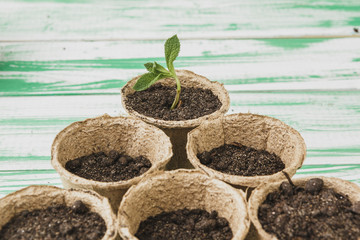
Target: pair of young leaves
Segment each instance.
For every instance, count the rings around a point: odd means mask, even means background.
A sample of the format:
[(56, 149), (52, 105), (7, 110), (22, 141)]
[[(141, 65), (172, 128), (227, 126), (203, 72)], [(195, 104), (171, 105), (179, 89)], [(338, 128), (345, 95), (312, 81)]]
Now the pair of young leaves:
[(161, 79), (166, 78), (174, 78), (176, 82), (177, 88), (176, 92), (176, 96), (172, 105), (170, 109), (173, 109), (178, 105), (181, 89), (180, 81), (176, 75), (175, 70), (173, 63), (178, 55), (180, 51), (180, 43), (177, 35), (175, 35), (165, 41), (165, 55), (166, 63), (168, 70), (156, 62), (149, 62), (144, 65), (149, 72), (142, 75), (137, 81), (133, 88), (136, 91), (142, 91), (147, 89), (156, 82)]

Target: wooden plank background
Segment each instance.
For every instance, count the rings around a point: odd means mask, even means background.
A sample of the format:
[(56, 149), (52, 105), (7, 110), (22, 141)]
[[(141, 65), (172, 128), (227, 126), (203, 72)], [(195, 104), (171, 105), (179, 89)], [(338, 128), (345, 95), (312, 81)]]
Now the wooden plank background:
[(0, 38), (2, 40), (31, 41), (48, 40), (46, 41), (73, 40), (135, 39), (167, 39), (172, 33), (177, 33), (183, 38), (200, 39), (216, 38), (225, 39), (230, 38), (297, 37), (295, 36), (310, 37), (317, 36), (322, 37), (326, 36), (347, 37), (354, 35), (353, 27), (360, 26), (360, 2), (356, 0), (326, 0), (322, 1), (304, 0), (300, 1), (286, 0), (243, 0), (239, 1), (231, 0), (214, 1), (208, 0), (196, 0), (173, 1), (157, 0), (150, 1), (140, 0), (107, 0), (101, 1), (89, 0), (4, 0), (1, 3), (0, 16), (1, 28), (5, 31)]
[(360, 25), (360, 0), (337, 1), (333, 0), (320, 1), (252, 0), (241, 1), (229, 0), (219, 2), (213, 1), (133, 1), (39, 0), (2, 0), (0, 4), (0, 197), (31, 184), (47, 184), (61, 186), (60, 179), (50, 164), (50, 148), (55, 135), (70, 123), (106, 113), (113, 116), (125, 114), (120, 102), (120, 89), (129, 79), (144, 72), (143, 63), (155, 60), (163, 63), (163, 44), (165, 39), (177, 33), (181, 41), (181, 53), (174, 66), (181, 69), (188, 69), (225, 84), (226, 89), (230, 92), (231, 106), (229, 113), (248, 112), (267, 115), (278, 118), (298, 130), (304, 138), (308, 148), (306, 161), (295, 177), (317, 175), (340, 177), (360, 184), (360, 35), (356, 31)]

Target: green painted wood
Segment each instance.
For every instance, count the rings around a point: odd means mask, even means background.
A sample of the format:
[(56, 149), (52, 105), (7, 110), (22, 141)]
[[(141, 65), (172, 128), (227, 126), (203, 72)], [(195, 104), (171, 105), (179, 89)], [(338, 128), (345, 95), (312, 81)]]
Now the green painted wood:
[(31, 170), (25, 169), (27, 170), (0, 170), (0, 198), (10, 193), (28, 186), (31, 185), (52, 185), (60, 187), (62, 186), (59, 178), (57, 173), (53, 169), (39, 170)]
[[(230, 93), (231, 105), (229, 113), (246, 112), (268, 115), (282, 120), (299, 131), (304, 138), (308, 148), (306, 160), (303, 167), (297, 172), (296, 177), (315, 175), (332, 176), (339, 177), (360, 184), (360, 131), (360, 91), (299, 91), (236, 91)], [(58, 132), (72, 122), (101, 115), (105, 113), (115, 116), (125, 114), (120, 102), (120, 94), (52, 96), (0, 97), (0, 197), (30, 184), (48, 184), (60, 186), (60, 179), (51, 167), (50, 160), (50, 150), (52, 142)]]
[(110, 0), (100, 2), (95, 0), (1, 0), (0, 5), (0, 40), (5, 41), (71, 40), (132, 39), (164, 39), (177, 32), (181, 37), (190, 39), (229, 38), (291, 37), (298, 36), (306, 37), (321, 36), (335, 37), (350, 36), (359, 36), (352, 28), (360, 26), (360, 19), (359, 15), (360, 5), (359, 0), (345, 0), (340, 2), (333, 0), (321, 1), (305, 0), (301, 1), (283, 0), (259, 0), (255, 1), (249, 0), (238, 1), (224, 0), (220, 2), (214, 1), (199, 0), (195, 1), (187, 0), (177, 2), (156, 0), (151, 1), (139, 0), (135, 1), (131, 0), (120, 1)]
[[(292, 39), (232, 40), (182, 40), (181, 54), (174, 64), (178, 68), (185, 68), (206, 76), (210, 79), (224, 83), (230, 91), (269, 90), (332, 89), (360, 89), (360, 85), (358, 80), (360, 65), (360, 39), (350, 38), (340, 39)], [(143, 64), (149, 61), (157, 61), (164, 64), (163, 47), (163, 41), (120, 41), (116, 42), (95, 42), (79, 43), (75, 42), (29, 43), (0, 43), (1, 50), (3, 57), (0, 62), (0, 96), (85, 94), (116, 94), (123, 85), (131, 78), (145, 72)]]

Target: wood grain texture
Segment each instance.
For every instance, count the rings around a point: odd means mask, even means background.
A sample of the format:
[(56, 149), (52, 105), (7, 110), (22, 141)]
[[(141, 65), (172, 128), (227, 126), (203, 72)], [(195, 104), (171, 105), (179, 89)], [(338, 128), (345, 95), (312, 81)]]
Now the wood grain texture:
[(9, 41), (98, 40), (141, 39), (165, 39), (177, 32), (184, 39), (210, 39), (282, 37), (330, 37), (359, 36), (352, 28), (360, 26), (360, 19), (359, 15), (360, 5), (359, 0), (345, 0), (340, 2), (333, 0), (321, 1), (305, 0), (301, 1), (283, 0), (260, 0), (254, 1), (250, 0), (236, 1), (230, 0), (216, 1), (200, 0), (169, 1), (157, 0), (151, 1), (139, 0), (135, 1), (131, 0), (120, 1), (110, 0), (105, 1), (85, 0), (77, 0), (73, 1), (65, 0), (48, 1), (40, 0), (2, 0), (0, 4), (0, 41)]
[[(230, 91), (269, 90), (319, 90), (360, 89), (359, 75), (360, 63), (360, 39), (346, 38), (342, 39), (294, 39), (232, 40), (194, 40), (182, 41), (181, 52), (175, 63), (176, 68), (185, 68), (206, 76), (210, 79), (224, 83)], [(120, 87), (133, 77), (146, 72), (143, 64), (149, 61), (157, 61), (164, 64), (163, 49), (163, 41), (120, 41), (116, 42), (95, 42), (79, 43), (75, 42), (29, 43), (0, 43), (3, 56), (0, 62), (0, 96), (84, 94), (99, 94), (118, 93)]]
[[(308, 148), (306, 161), (295, 177), (306, 175), (316, 175), (337, 176), (360, 184), (360, 121), (360, 91), (294, 91), (290, 92), (284, 91), (268, 92), (264, 91), (252, 92), (230, 93), (231, 102), (232, 106), (228, 113), (247, 112), (267, 115), (278, 118), (298, 130), (304, 138)], [(50, 164), (50, 148), (53, 140), (58, 132), (72, 122), (107, 113), (114, 116), (125, 114), (120, 102), (120, 94), (106, 94), (108, 95), (56, 96), (9, 97), (2, 97), (0, 103), (1, 114), (0, 121), (0, 196), (22, 187), (29, 183), (39, 183), (59, 185), (60, 181)]]

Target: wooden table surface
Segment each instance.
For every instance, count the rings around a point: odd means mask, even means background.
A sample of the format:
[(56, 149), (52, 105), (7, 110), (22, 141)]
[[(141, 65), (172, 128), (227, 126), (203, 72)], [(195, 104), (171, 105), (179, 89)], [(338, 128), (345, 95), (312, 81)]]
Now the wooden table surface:
[(55, 135), (70, 123), (106, 113), (113, 116), (125, 114), (120, 102), (120, 88), (131, 78), (145, 72), (144, 63), (155, 60), (164, 64), (163, 44), (165, 39), (177, 33), (182, 44), (180, 55), (175, 64), (175, 68), (188, 69), (224, 84), (230, 94), (231, 106), (229, 113), (248, 112), (272, 116), (281, 120), (299, 131), (307, 144), (307, 157), (304, 164), (294, 177), (314, 175), (335, 176), (360, 184), (360, 32), (360, 0), (293, 1), (289, 0), (228, 0), (216, 1), (205, 0), (159, 1), (130, 0), (122, 1), (61, 0), (1, 0), (0, 5), (0, 197), (31, 184), (45, 184), (61, 186), (60, 178), (50, 165), (50, 148)]

